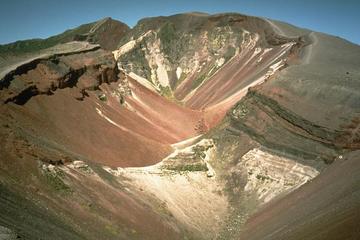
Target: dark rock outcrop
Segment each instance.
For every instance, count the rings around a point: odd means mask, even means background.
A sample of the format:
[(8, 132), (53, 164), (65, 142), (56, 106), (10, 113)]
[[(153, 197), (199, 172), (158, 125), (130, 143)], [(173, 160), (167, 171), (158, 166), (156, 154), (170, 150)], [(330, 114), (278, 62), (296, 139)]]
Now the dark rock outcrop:
[(110, 83), (118, 80), (119, 71), (113, 58), (112, 54), (100, 49), (96, 49), (91, 51), (62, 55), (56, 55), (43, 59), (37, 59), (26, 64), (22, 65), (15, 70), (6, 75), (2, 82), (0, 98), (4, 103), (13, 102), (17, 104), (23, 105), (33, 96), (41, 94), (52, 95), (58, 89), (77, 87), (82, 96), (86, 96), (86, 90), (95, 90), (103, 83)]

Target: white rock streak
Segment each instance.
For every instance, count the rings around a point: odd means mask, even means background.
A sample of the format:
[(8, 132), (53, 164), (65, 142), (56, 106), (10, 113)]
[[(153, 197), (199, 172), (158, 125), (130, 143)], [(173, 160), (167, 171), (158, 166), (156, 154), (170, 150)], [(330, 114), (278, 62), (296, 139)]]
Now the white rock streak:
[(114, 56), (115, 60), (116, 60), (122, 55), (132, 50), (136, 45), (138, 43), (142, 41), (144, 37), (148, 36), (152, 31), (150, 30), (135, 40), (132, 40), (121, 46), (119, 49), (112, 52)]
[(270, 153), (256, 148), (246, 153), (241, 159), (240, 165), (246, 168), (248, 176), (247, 183), (245, 187), (245, 191), (256, 192), (260, 201), (265, 203), (268, 202), (275, 197), (283, 193), (287, 193), (299, 187), (317, 176), (319, 173), (316, 169), (299, 163), (293, 160)]
[(222, 222), (219, 219), (223, 219), (227, 211), (228, 204), (225, 195), (217, 194), (222, 188), (215, 179), (215, 172), (208, 162), (214, 155), (212, 147), (206, 151), (204, 160), (209, 170), (207, 172), (201, 171), (194, 171), (182, 172), (164, 169), (164, 162), (172, 158), (177, 157), (181, 158), (182, 154), (192, 154), (194, 146), (204, 146), (213, 145), (212, 139), (204, 139), (193, 145), (188, 146), (188, 144), (197, 139), (193, 138), (188, 141), (184, 141), (174, 146), (174, 152), (161, 162), (152, 166), (144, 167), (118, 168), (114, 170), (108, 167), (104, 167), (105, 170), (116, 176), (121, 176), (129, 180), (129, 192), (133, 189), (142, 189), (142, 191), (152, 197), (156, 197), (169, 212), (177, 219), (187, 226), (200, 232), (205, 232), (215, 234), (219, 231)]

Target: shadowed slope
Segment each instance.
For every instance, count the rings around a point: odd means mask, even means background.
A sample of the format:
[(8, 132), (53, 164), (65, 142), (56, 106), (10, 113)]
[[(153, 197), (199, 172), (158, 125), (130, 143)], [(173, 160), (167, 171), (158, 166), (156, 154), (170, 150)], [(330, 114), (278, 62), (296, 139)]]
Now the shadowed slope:
[(238, 237), (251, 240), (260, 239), (292, 239), (296, 240), (305, 239), (317, 240), (324, 239), (334, 239), (355, 240), (360, 236), (359, 220), (360, 222), (360, 187), (358, 183), (360, 182), (360, 171), (359, 152), (357, 151), (349, 154), (333, 164), (317, 178), (308, 184), (299, 189), (295, 192), (281, 199), (270, 204), (250, 218), (246, 226), (245, 232)]

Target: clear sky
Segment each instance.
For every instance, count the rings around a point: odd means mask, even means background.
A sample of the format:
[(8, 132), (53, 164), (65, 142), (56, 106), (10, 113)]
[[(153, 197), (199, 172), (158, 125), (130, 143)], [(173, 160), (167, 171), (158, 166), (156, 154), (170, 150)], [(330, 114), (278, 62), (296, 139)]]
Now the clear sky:
[(183, 12), (198, 11), (210, 13), (229, 12), (237, 12), (250, 15), (270, 18), (287, 22), (302, 27), (339, 36), (360, 45), (360, 0), (146, 0), (52, 0), (0, 0), (0, 44), (31, 38), (43, 38), (60, 33), (67, 29), (75, 27), (81, 24), (91, 22), (108, 16), (126, 23), (131, 27), (135, 25), (138, 20), (144, 17), (165, 15), (170, 15)]

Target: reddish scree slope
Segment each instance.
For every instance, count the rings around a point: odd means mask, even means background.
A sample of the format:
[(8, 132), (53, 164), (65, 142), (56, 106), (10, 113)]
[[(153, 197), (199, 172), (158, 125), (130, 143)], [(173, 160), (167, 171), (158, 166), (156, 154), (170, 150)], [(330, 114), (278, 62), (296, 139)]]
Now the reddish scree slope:
[[(14, 72), (12, 78), (8, 86), (3, 87), (1, 98), (6, 103), (0, 106), (5, 115), (13, 119), (13, 123), (29, 137), (36, 138), (43, 145), (51, 148), (62, 149), (95, 162), (114, 167), (141, 166), (153, 164), (159, 161), (171, 152), (171, 144), (199, 134), (196, 127), (202, 116), (201, 112), (184, 108), (147, 89), (130, 78), (126, 78), (118, 72), (112, 55), (101, 50), (97, 50), (78, 54), (72, 54), (36, 61), (24, 67), (24, 71)], [(132, 94), (124, 96), (125, 103), (121, 104), (118, 97), (120, 87), (128, 89)], [(105, 93), (106, 101), (101, 101), (98, 96)]]
[(171, 144), (203, 133), (220, 122), (228, 110), (247, 93), (248, 88), (262, 83), (271, 77), (278, 70), (286, 66), (287, 62), (299, 46), (299, 40), (290, 38), (275, 44), (264, 44), (261, 35), (256, 34), (241, 46), (241, 51), (227, 63), (213, 76), (184, 98), (184, 107), (176, 104), (153, 92), (131, 78), (120, 73), (111, 53), (95, 48), (86, 51), (46, 57), (35, 60), (7, 75), (8, 82), (3, 83), (0, 98), (5, 103), (2, 107), (12, 115), (15, 124), (29, 136), (39, 139), (43, 145), (68, 151), (72, 155), (77, 155), (91, 161), (114, 167), (143, 166), (159, 162), (172, 151)]
[[(229, 109), (246, 94), (248, 88), (261, 83), (270, 77), (269, 72), (286, 59), (295, 43), (291, 42), (268, 49), (261, 49), (254, 46), (239, 54), (203, 85), (185, 102), (185, 107), (172, 102), (153, 92), (127, 76), (119, 75), (113, 57), (101, 50), (96, 50), (79, 54), (60, 56), (58, 60), (44, 59), (24, 72), (14, 73), (13, 80), (10, 84), (8, 93), (4, 90), (3, 97), (9, 102), (5, 104), (18, 125), (28, 134), (42, 140), (47, 145), (56, 146), (95, 162), (114, 167), (143, 166), (158, 162), (172, 151), (170, 144), (201, 134), (218, 123)], [(129, 93), (123, 96), (124, 103), (120, 103), (118, 88), (126, 88)], [(102, 102), (99, 98), (100, 94), (105, 94), (106, 100)], [(19, 89), (19, 84), (27, 86)]]
[[(11, 106), (12, 115), (21, 126), (28, 126), (26, 130), (53, 143), (62, 145), (70, 151), (88, 158), (96, 162), (111, 166), (142, 166), (156, 163), (171, 152), (170, 144), (192, 136), (196, 135), (195, 125), (201, 115), (200, 113), (180, 107), (149, 91), (140, 85), (131, 81), (131, 87), (133, 91), (133, 96), (129, 96), (127, 100), (132, 110), (119, 104), (118, 100), (110, 95), (111, 88), (116, 86), (116, 82), (111, 85), (102, 85), (109, 98), (106, 103), (99, 100), (95, 94), (90, 93), (90, 97), (86, 98), (81, 102), (70, 96), (75, 95), (75, 90), (70, 88), (58, 90), (51, 96), (45, 96), (41, 95), (31, 98), (25, 105), (20, 107), (16, 105)], [(156, 110), (152, 110), (149, 106), (153, 106)]]
[[(171, 239), (182, 239), (179, 225), (174, 218), (167, 219), (153, 209), (141, 193), (130, 192), (115, 184), (108, 175), (102, 179), (92, 175), (71, 173), (64, 178), (65, 185), (53, 186), (53, 180), (40, 168), (48, 163), (61, 166), (68, 161), (83, 160), (93, 167), (105, 165), (112, 167), (143, 166), (156, 163), (172, 151), (170, 144), (198, 134), (196, 127), (198, 122), (202, 117), (202, 113), (184, 108), (147, 89), (130, 78), (125, 78), (117, 69), (111, 53), (95, 49), (94, 51), (44, 58), (27, 65), (11, 74), (9, 83), (1, 84), (0, 105), (0, 137), (2, 141), (0, 148), (1, 196), (0, 203), (2, 211), (0, 225), (11, 227), (21, 236), (27, 239), (47, 237), (54, 239), (82, 239), (73, 237), (78, 230), (87, 239), (111, 239), (116, 231), (116, 239), (126, 239), (135, 234), (140, 239), (163, 239), (170, 236)], [(36, 199), (34, 204), (30, 201), (10, 203), (15, 196), (13, 192), (25, 193), (27, 199)], [(131, 91), (131, 95), (124, 95), (124, 101), (119, 100), (120, 88)], [(10, 186), (11, 191), (3, 188), (3, 185)], [(75, 230), (75, 234), (65, 228), (68, 227)], [(102, 93), (107, 97), (101, 100)]]
[(260, 48), (255, 45), (241, 52), (232, 59), (224, 66), (212, 77), (203, 84), (186, 100), (185, 105), (192, 109), (202, 109), (209, 126), (213, 127), (222, 120), (228, 110), (235, 104), (245, 96), (249, 88), (261, 84), (269, 79), (278, 70), (286, 67), (287, 62), (292, 60), (295, 56), (295, 52), (299, 48), (300, 44), (294, 41), (277, 46), (266, 48)]

